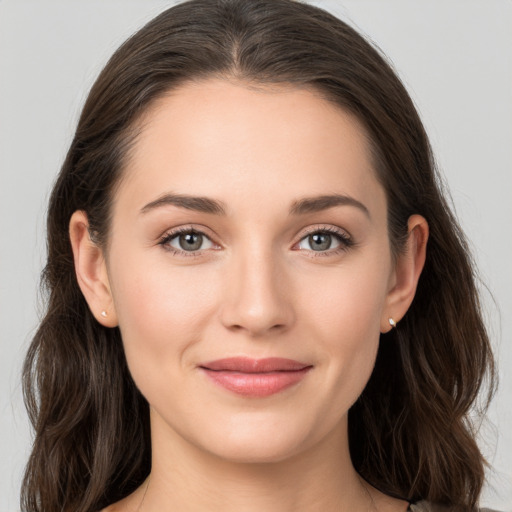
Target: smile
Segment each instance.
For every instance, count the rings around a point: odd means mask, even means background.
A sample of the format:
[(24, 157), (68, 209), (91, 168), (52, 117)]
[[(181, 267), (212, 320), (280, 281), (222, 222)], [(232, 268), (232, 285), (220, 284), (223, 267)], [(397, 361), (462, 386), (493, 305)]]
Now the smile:
[(208, 378), (216, 384), (234, 393), (248, 397), (265, 397), (275, 394), (300, 382), (313, 366), (289, 359), (277, 358), (255, 359), (240, 357), (212, 361), (198, 366)]

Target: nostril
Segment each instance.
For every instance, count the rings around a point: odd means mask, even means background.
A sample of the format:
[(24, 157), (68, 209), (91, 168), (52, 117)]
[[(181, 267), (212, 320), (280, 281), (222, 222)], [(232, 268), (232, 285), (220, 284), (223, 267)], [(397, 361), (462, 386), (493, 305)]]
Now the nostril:
[(222, 301), (219, 311), (219, 317), (223, 326), (232, 332), (239, 332), (244, 331), (254, 336), (260, 336), (265, 333), (277, 334), (289, 328), (295, 319), (292, 297), (288, 294), (283, 293), (276, 280), (272, 276), (270, 271), (256, 273), (244, 273), (242, 278), (235, 285), (228, 287)]

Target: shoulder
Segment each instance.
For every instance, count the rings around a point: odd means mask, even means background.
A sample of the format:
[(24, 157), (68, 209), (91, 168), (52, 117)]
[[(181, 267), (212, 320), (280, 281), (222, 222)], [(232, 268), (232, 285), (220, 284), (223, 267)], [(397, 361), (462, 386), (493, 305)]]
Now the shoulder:
[[(436, 504), (429, 502), (425, 501), (421, 501), (410, 505), (409, 510), (411, 512), (451, 512), (453, 507), (442, 505)], [(486, 508), (481, 508), (474, 512), (499, 512)]]

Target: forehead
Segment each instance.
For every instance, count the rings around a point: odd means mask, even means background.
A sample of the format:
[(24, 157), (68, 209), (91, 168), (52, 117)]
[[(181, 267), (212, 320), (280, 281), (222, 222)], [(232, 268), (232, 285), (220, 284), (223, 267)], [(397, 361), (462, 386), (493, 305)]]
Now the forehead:
[(120, 189), (131, 189), (132, 199), (151, 200), (155, 194), (171, 191), (175, 192), (217, 197), (224, 200), (234, 200), (233, 193), (238, 197), (259, 195), (263, 198), (276, 189), (283, 197), (336, 192), (359, 196), (362, 201), (379, 188), (371, 160), (370, 144), (362, 124), (353, 116), (322, 97), (320, 93), (310, 88), (280, 85), (254, 87), (247, 84), (219, 79), (209, 79), (203, 81), (184, 84), (155, 101), (142, 120), (140, 134), (132, 150)]

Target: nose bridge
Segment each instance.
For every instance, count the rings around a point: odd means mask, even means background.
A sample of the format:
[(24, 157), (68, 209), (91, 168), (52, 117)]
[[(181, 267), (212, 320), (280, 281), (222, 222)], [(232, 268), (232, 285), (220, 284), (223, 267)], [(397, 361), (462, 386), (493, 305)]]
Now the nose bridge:
[(283, 329), (291, 324), (293, 317), (293, 311), (282, 262), (269, 243), (258, 243), (253, 239), (251, 243), (234, 250), (231, 263), (232, 270), (229, 275), (229, 283), (226, 288), (227, 294), (224, 301), (222, 319), (225, 326), (231, 329), (242, 329), (253, 335), (259, 335), (278, 328)]

